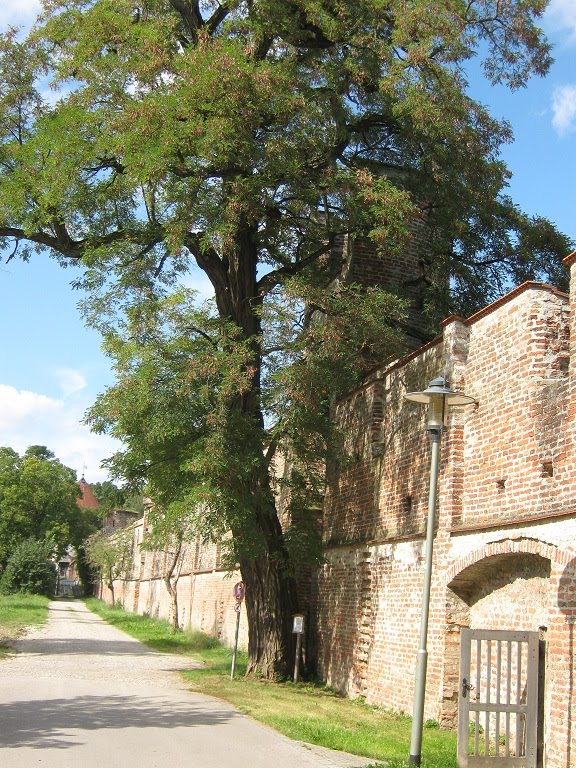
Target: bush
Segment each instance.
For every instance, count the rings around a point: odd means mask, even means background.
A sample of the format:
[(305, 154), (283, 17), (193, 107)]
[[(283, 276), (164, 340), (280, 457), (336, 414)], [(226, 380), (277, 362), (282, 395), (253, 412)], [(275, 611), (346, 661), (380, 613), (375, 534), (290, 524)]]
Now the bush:
[(56, 566), (52, 559), (52, 550), (53, 546), (51, 542), (32, 539), (26, 539), (18, 545), (10, 557), (0, 580), (0, 593), (5, 594), (23, 592), (51, 597), (54, 595), (56, 586)]

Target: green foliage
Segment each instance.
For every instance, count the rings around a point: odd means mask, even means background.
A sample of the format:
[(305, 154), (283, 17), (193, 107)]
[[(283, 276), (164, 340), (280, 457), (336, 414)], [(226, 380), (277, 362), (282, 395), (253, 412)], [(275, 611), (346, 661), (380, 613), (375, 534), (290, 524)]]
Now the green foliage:
[(126, 494), (119, 488), (110, 481), (91, 483), (91, 488), (99, 503), (102, 511), (108, 512), (113, 509), (117, 509), (124, 508)]
[(23, 541), (17, 545), (10, 557), (0, 579), (0, 593), (5, 594), (21, 592), (50, 597), (54, 595), (56, 586), (56, 566), (53, 559), (54, 551), (54, 545), (52, 541), (43, 541), (31, 538)]
[[(428, 0), (294, 0), (263, 0), (207, 3), (49, 0), (45, 14), (23, 43), (10, 31), (0, 43), (0, 245), (15, 244), (13, 254), (29, 259), (37, 249), (83, 266), (77, 282), (87, 288), (86, 320), (102, 332), (118, 378), (87, 416), (94, 429), (116, 435), (128, 447), (109, 462), (115, 476), (139, 491), (145, 486), (167, 518), (190, 526), (205, 539), (217, 541), (230, 530), (228, 562), (240, 561), (253, 623), (268, 615), (282, 616), (285, 629), (295, 606), (290, 557), (297, 553), (310, 564), (319, 557), (315, 517), (323, 487), (323, 462), (338, 446), (329, 417), (330, 402), (357, 382), (370, 365), (401, 352), (407, 315), (406, 292), (413, 293), (431, 334), (446, 314), (469, 314), (521, 279), (563, 280), (561, 259), (572, 247), (548, 221), (526, 217), (504, 193), (508, 175), (498, 151), (511, 138), (509, 126), (492, 118), (468, 93), (465, 67), (481, 51), (488, 80), (518, 88), (533, 74), (544, 75), (551, 62), (549, 46), (537, 25), (545, 0), (478, 1), (436, 0), (432, 14)], [(419, 273), (379, 290), (351, 285), (333, 246), (338, 239), (371, 236), (384, 263), (395, 266), (416, 223), (423, 233)], [(180, 285), (194, 277), (193, 267), (204, 271), (215, 297), (204, 307)], [(57, 90), (57, 98), (43, 98), (46, 80)], [(270, 647), (290, 647), (288, 632), (282, 642), (270, 637)], [(275, 467), (287, 466), (278, 486)]]
[(111, 572), (115, 578), (126, 575), (132, 564), (132, 531), (128, 529), (122, 529), (111, 534), (101, 531), (94, 532), (84, 543), (87, 560), (93, 568), (102, 571), (106, 574)]
[(124, 488), (120, 488), (110, 481), (92, 483), (91, 488), (93, 492), (100, 504), (101, 511), (106, 513), (114, 509), (123, 509), (143, 513), (144, 509), (143, 498), (141, 493), (134, 493)]
[(96, 576), (103, 579), (111, 591), (114, 603), (114, 581), (119, 578), (125, 578), (131, 569), (133, 561), (133, 542), (131, 529), (121, 529), (112, 534), (100, 530), (93, 533), (83, 542), (82, 550), (86, 561)]
[(77, 503), (79, 492), (74, 471), (60, 463), (45, 446), (32, 446), (21, 456), (9, 448), (0, 448), (0, 569), (5, 565), (9, 556), (20, 542), (30, 538), (49, 539), (54, 542), (56, 556), (61, 555), (69, 545), (78, 546), (85, 537), (98, 526), (98, 514), (92, 510), (82, 510)]

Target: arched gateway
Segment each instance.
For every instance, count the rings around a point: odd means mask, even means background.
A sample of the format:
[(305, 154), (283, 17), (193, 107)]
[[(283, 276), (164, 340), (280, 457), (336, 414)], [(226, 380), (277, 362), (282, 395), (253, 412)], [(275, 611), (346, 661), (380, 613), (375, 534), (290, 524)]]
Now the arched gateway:
[[(574, 622), (576, 618), (576, 553), (535, 538), (517, 536), (487, 543), (461, 557), (447, 570), (446, 587), (446, 628), (444, 652), (441, 718), (444, 725), (455, 726), (458, 718), (458, 705), (463, 693), (461, 662), (461, 640), (463, 628), (477, 630), (480, 638), (487, 630), (499, 638), (505, 632), (539, 633), (542, 648), (539, 678), (539, 762), (546, 742), (554, 744), (553, 753), (547, 755), (546, 765), (567, 766), (574, 747), (570, 713), (574, 694)], [(466, 683), (471, 686), (475, 681), (468, 679)], [(484, 672), (481, 685), (486, 685)]]

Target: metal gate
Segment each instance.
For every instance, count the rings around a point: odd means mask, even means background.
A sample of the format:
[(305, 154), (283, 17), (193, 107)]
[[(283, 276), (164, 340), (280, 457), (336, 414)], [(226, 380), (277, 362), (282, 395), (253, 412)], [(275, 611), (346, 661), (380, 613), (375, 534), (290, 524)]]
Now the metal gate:
[(499, 767), (537, 768), (538, 753), (539, 671), (539, 634), (535, 632), (515, 632), (488, 630), (474, 630), (463, 628), (461, 632), (460, 685), (458, 727), (458, 763), (460, 768)]

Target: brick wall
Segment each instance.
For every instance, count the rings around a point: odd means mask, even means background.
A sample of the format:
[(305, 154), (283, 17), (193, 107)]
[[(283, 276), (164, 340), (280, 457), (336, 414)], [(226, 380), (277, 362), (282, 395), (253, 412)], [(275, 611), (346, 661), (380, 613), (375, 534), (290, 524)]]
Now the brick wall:
[(575, 388), (570, 351), (570, 325), (576, 322), (567, 297), (547, 286), (526, 284), (468, 320), (452, 317), (444, 324), (442, 336), (393, 366), (374, 373), (371, 379), (335, 406), (335, 416), (344, 431), (351, 458), (349, 465), (331, 469), (325, 508), (326, 563), (318, 576), (319, 613), (318, 622), (320, 675), (349, 696), (363, 695), (372, 703), (411, 713), (422, 596), (424, 545), (429, 477), (429, 448), (424, 427), (425, 409), (403, 401), (404, 392), (423, 389), (431, 378), (443, 373), (456, 388), (478, 399), (478, 406), (452, 410), (442, 442), (428, 642), (429, 659), (425, 716), (454, 726), (458, 706), (460, 627), (542, 631), (547, 641), (545, 712), (546, 767), (567, 768), (576, 749), (576, 739), (570, 717), (574, 692), (574, 623), (576, 619), (576, 487), (574, 474)]
[[(234, 584), (242, 579), (239, 573), (228, 573), (220, 567), (220, 548), (217, 544), (203, 545), (198, 541), (184, 546), (178, 588), (179, 626), (203, 631), (220, 639), (225, 645), (232, 646), (234, 642), (236, 624), (235, 599), (232, 593)], [(116, 580), (114, 584), (115, 597), (126, 610), (159, 618), (170, 619), (171, 601), (163, 579), (170, 552), (158, 551), (143, 551), (140, 547), (143, 538), (146, 521), (145, 516), (131, 526), (133, 538), (132, 565), (125, 578)], [(239, 647), (247, 649), (247, 620), (243, 604), (240, 617)], [(111, 603), (111, 593), (104, 584), (99, 583), (97, 596)]]
[(432, 322), (426, 311), (426, 300), (425, 293), (428, 283), (425, 272), (430, 269), (430, 265), (425, 263), (425, 258), (429, 249), (429, 233), (423, 218), (416, 218), (410, 224), (410, 236), (402, 253), (393, 252), (389, 253), (381, 249), (377, 249), (371, 239), (358, 237), (353, 240), (347, 236), (338, 237), (333, 248), (332, 257), (336, 279), (357, 283), (364, 286), (378, 286), (393, 291), (395, 295), (402, 296), (408, 300), (409, 310), (404, 330), (408, 348), (417, 348), (430, 338)]

